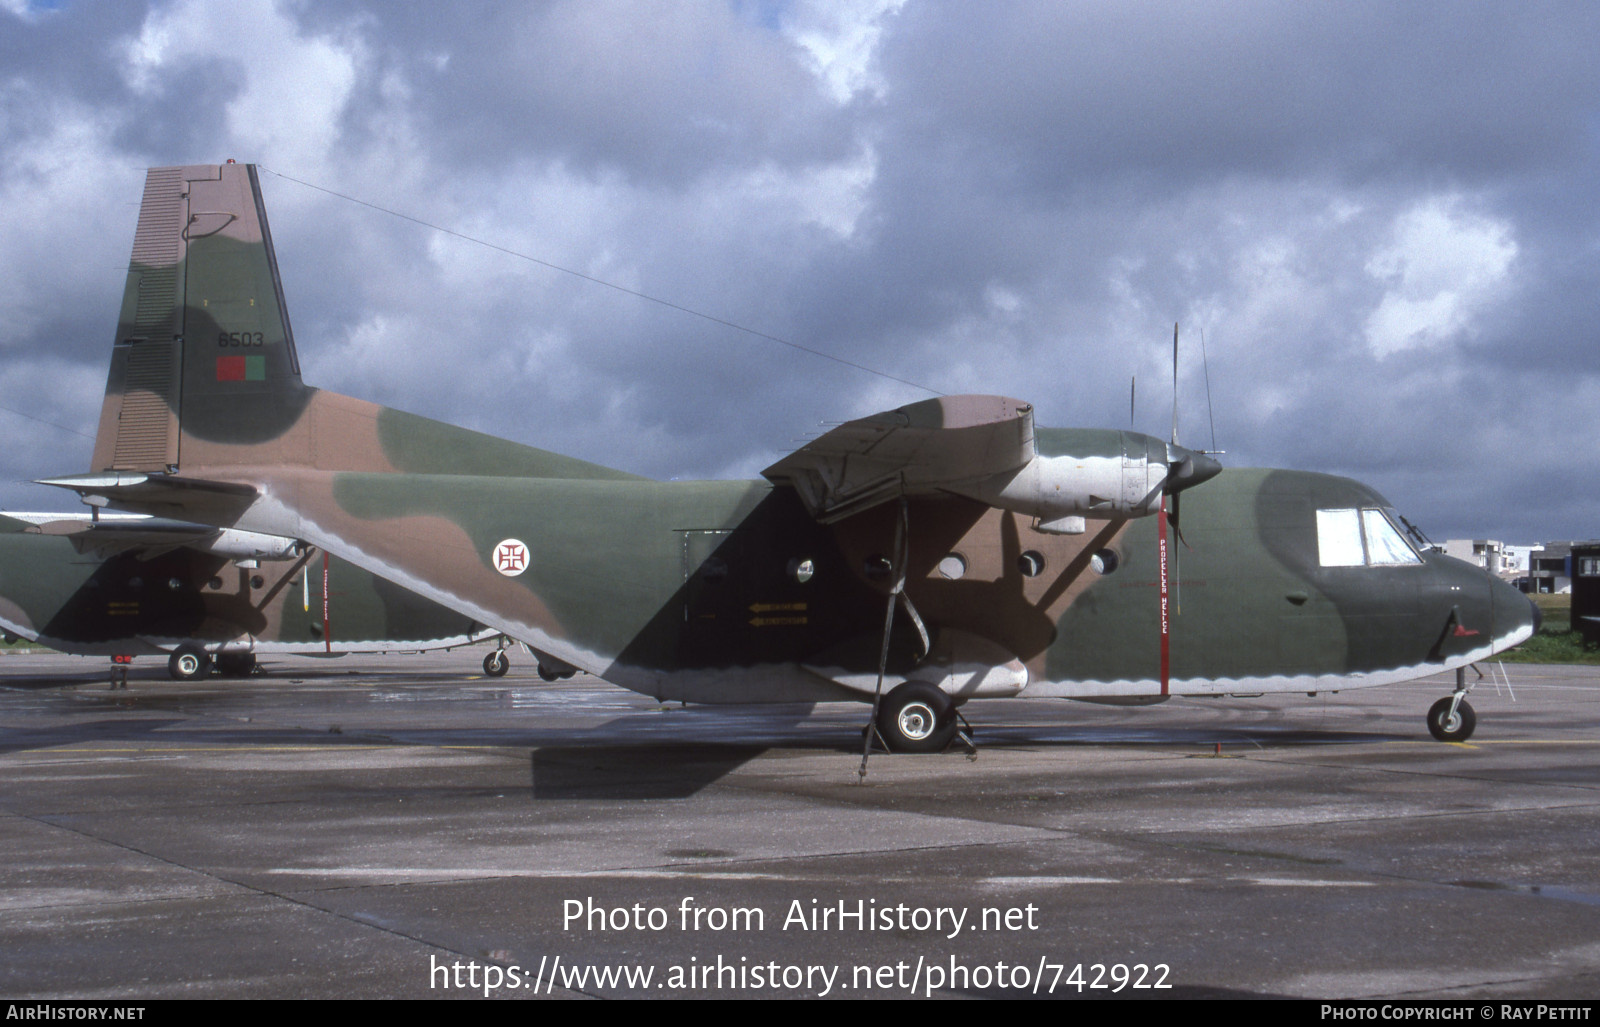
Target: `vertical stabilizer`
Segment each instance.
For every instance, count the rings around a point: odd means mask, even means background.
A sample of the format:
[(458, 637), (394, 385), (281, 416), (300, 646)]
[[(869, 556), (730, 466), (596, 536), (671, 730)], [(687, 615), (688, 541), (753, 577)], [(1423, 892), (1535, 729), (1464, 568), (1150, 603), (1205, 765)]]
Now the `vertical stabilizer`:
[(152, 168), (148, 173), (117, 331), (93, 462), (95, 470), (176, 471), (184, 461), (203, 456), (211, 443), (239, 446), (271, 443), (299, 418), (311, 391), (303, 387), (255, 167), (245, 165)]
[(632, 475), (383, 407), (367, 401), (303, 385), (256, 168), (244, 164), (154, 168), (148, 172), (90, 474), (50, 480), (106, 501), (116, 482), (144, 482), (143, 499), (120, 491), (116, 501), (165, 516), (197, 516), (172, 495), (160, 490), (182, 486), (179, 479), (252, 481), (266, 470), (298, 469), (630, 480)]

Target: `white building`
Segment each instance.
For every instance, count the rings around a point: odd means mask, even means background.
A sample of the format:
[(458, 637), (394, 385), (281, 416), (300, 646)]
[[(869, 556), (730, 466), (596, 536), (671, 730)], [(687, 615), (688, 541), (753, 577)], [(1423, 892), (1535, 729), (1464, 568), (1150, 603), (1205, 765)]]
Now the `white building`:
[(1475, 539), (1447, 539), (1443, 547), (1445, 554), (1476, 565), (1495, 575), (1500, 575), (1512, 568), (1507, 558), (1505, 545), (1497, 540)]
[(1503, 558), (1505, 569), (1515, 575), (1520, 576), (1527, 574), (1530, 568), (1530, 562), (1531, 554), (1536, 551), (1542, 551), (1543, 547), (1538, 545), (1519, 545), (1509, 544), (1504, 547)]

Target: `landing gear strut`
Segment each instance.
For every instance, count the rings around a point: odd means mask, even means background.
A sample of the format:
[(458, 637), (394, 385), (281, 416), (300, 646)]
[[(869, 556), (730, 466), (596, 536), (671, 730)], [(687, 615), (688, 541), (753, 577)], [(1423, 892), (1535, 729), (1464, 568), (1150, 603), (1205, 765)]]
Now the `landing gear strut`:
[(1476, 728), (1475, 712), (1465, 698), (1471, 687), (1466, 684), (1464, 667), (1456, 670), (1456, 687), (1451, 696), (1443, 698), (1434, 703), (1428, 712), (1427, 719), (1429, 730), (1435, 739), (1447, 742), (1463, 742), (1470, 738)]

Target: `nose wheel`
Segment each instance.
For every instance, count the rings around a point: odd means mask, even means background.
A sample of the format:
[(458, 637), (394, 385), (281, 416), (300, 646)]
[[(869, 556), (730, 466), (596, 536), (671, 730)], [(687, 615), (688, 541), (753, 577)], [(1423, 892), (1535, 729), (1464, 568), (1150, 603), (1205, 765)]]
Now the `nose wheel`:
[(1471, 687), (1466, 684), (1464, 667), (1456, 670), (1456, 688), (1451, 696), (1440, 699), (1431, 706), (1426, 717), (1430, 734), (1437, 740), (1447, 742), (1463, 742), (1470, 738), (1476, 727), (1475, 712), (1465, 698)]
[(1439, 699), (1430, 709), (1427, 716), (1429, 732), (1438, 740), (1448, 742), (1463, 742), (1472, 736), (1476, 725), (1476, 716), (1471, 706), (1463, 698), (1458, 704), (1453, 696)]

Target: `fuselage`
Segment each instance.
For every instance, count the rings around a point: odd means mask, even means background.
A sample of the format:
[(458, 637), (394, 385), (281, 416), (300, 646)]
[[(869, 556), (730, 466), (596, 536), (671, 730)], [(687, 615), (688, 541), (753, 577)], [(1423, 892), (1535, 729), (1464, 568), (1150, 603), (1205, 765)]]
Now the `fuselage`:
[[(895, 613), (889, 669), (893, 677), (931, 680), (956, 695), (1026, 695), (1155, 701), (1166, 695), (1314, 691), (1381, 684), (1448, 670), (1515, 644), (1533, 633), (1533, 610), (1521, 594), (1471, 565), (1412, 547), (1402, 536), (1383, 496), (1349, 479), (1313, 473), (1247, 469), (1227, 471), (1183, 496), (1182, 521), (1169, 537), (1167, 658), (1163, 660), (1159, 518), (1088, 520), (1081, 534), (1040, 532), (1032, 519), (959, 497), (921, 497), (906, 503), (905, 593), (910, 606)], [(665, 700), (764, 702), (858, 698), (874, 686), (887, 601), (895, 578), (900, 506), (890, 502), (826, 526), (811, 518), (791, 490), (764, 482), (696, 482), (301, 472), (253, 477), (264, 490), (240, 526), (306, 538), (580, 669)], [(510, 542), (524, 553), (510, 573), (497, 569), (495, 553)]]

